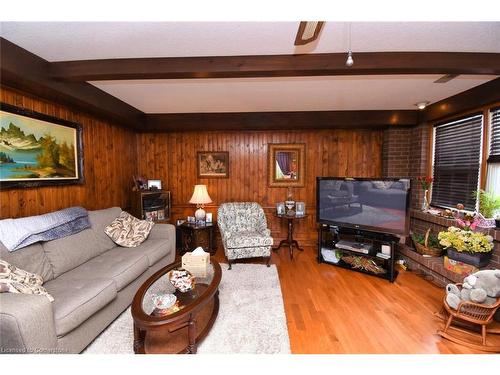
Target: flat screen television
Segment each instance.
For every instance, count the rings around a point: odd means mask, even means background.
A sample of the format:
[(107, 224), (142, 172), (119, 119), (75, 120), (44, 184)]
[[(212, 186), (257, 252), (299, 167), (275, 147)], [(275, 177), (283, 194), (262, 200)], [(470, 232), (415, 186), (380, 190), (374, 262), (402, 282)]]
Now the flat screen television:
[(317, 177), (317, 223), (327, 224), (392, 234), (407, 235), (409, 222), (408, 217), (410, 190), (410, 179), (383, 178), (373, 179), (359, 178)]

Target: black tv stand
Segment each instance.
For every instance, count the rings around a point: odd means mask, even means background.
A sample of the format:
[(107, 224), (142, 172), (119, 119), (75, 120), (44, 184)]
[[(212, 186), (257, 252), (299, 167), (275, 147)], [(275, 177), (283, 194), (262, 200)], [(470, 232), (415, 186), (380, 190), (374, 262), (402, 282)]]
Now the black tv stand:
[[(318, 241), (318, 263), (325, 263), (379, 277), (394, 282), (398, 273), (395, 269), (395, 251), (399, 238), (393, 235), (346, 227), (322, 224), (319, 228)], [(386, 250), (387, 254), (382, 253), (383, 244)]]

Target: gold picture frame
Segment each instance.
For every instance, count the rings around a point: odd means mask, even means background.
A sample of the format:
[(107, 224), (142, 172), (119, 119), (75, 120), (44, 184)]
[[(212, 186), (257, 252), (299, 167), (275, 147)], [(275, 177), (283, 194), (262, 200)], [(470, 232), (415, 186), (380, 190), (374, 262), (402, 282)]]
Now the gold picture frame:
[(305, 143), (293, 143), (283, 144), (268, 144), (268, 185), (271, 187), (303, 187), (305, 184)]

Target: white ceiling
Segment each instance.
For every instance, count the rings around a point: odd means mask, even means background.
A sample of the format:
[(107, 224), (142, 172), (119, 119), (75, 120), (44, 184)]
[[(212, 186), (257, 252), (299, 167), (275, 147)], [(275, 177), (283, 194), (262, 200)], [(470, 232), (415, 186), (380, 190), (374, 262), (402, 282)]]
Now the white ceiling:
[[(344, 52), (348, 49), (348, 22), (326, 22), (316, 45), (297, 46), (293, 45), (299, 22), (77, 22), (1, 22), (1, 36), (49, 61), (137, 57), (168, 57), (276, 54)], [(490, 52), (500, 52), (500, 22), (353, 22), (351, 28), (352, 51), (364, 52), (411, 51)]]
[[(460, 76), (445, 84), (433, 84), (440, 75), (399, 75), (395, 76), (345, 76), (219, 79), (192, 79), (90, 82), (103, 90), (146, 113), (282, 111), (415, 109), (414, 103), (427, 100), (432, 103), (486, 82), (497, 76)], [(207, 56), (344, 52), (348, 49), (348, 22), (326, 22), (317, 42), (299, 48), (293, 45), (299, 22), (50, 22), (49, 22), (2, 22), (0, 26), (1, 36), (49, 61), (59, 61), (108, 58)], [(413, 51), (492, 52), (500, 53), (500, 22), (356, 22), (351, 24), (353, 57), (356, 62), (356, 52)]]
[(463, 75), (443, 84), (432, 83), (441, 75), (391, 75), (389, 76), (335, 76), (260, 78), (188, 79), (157, 80), (108, 81), (90, 82), (95, 86), (146, 113), (221, 112), (284, 111), (413, 109), (416, 109), (415, 103), (427, 100), (433, 102), (450, 96), (486, 82), (496, 76), (473, 76)]

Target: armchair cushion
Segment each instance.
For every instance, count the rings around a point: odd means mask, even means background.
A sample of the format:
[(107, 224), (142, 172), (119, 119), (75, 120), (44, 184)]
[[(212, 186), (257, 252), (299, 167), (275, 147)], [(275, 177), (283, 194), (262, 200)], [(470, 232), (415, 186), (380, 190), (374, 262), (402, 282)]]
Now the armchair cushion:
[(267, 234), (261, 233), (254, 231), (246, 231), (242, 232), (237, 232), (236, 235), (231, 237), (227, 239), (226, 244), (228, 247), (235, 248), (239, 248), (261, 246), (271, 246), (273, 243), (273, 238)]

